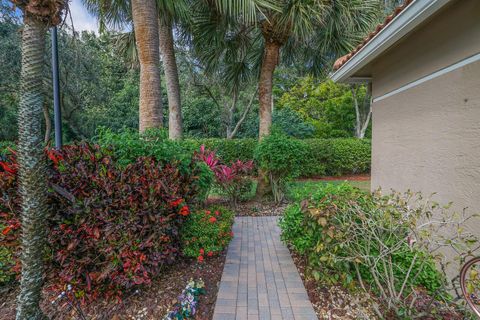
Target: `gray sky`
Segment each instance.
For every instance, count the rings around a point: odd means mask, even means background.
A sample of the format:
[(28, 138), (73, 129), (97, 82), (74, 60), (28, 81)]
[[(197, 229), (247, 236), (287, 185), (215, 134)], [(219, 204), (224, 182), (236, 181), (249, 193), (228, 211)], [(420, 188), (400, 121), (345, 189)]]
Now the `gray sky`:
[[(72, 0), (70, 3), (70, 9), (72, 16), (75, 31), (80, 31), (84, 30), (93, 31), (98, 33), (98, 25), (96, 20), (93, 16), (88, 13), (86, 9), (83, 5), (81, 0)], [(71, 23), (69, 17), (66, 22), (69, 24)]]

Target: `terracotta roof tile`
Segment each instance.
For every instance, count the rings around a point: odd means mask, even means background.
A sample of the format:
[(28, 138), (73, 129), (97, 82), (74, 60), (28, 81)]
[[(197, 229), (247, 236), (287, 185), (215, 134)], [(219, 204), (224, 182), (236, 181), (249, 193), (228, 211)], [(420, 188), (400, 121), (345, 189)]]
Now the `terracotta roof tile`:
[(377, 25), (374, 31), (368, 34), (358, 46), (349, 53), (337, 59), (334, 64), (334, 70), (338, 70), (340, 68), (348, 61), (359, 51), (367, 44), (371, 41), (371, 39), (375, 36), (382, 30), (397, 16), (407, 7), (415, 0), (405, 0), (404, 3), (396, 8), (393, 13), (387, 16), (383, 23)]

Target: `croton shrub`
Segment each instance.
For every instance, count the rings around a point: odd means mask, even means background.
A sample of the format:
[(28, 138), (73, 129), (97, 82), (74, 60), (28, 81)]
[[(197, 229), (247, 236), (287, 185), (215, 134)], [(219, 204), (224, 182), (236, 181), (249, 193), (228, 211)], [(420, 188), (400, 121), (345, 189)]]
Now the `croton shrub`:
[[(150, 157), (142, 157), (127, 166), (118, 166), (109, 151), (93, 145), (82, 144), (67, 146), (61, 151), (47, 150), (48, 161), (49, 191), (48, 195), (51, 209), (48, 221), (48, 274), (51, 278), (52, 290), (59, 290), (67, 283), (73, 286), (78, 297), (94, 298), (100, 295), (109, 296), (120, 296), (123, 290), (139, 284), (149, 283), (165, 264), (172, 263), (181, 252), (179, 230), (180, 226), (190, 213), (189, 205), (198, 193), (198, 161), (192, 158), (189, 165), (189, 171), (180, 170), (174, 161), (163, 164)], [(8, 278), (11, 273), (19, 273), (18, 257), (20, 228), (19, 211), (19, 197), (17, 193), (17, 179), (15, 157), (11, 156), (9, 160), (1, 163), (0, 174), (0, 229), (0, 245), (9, 250), (1, 256), (13, 256), (13, 263), (7, 262), (0, 263), (0, 280)]]
[(232, 227), (234, 219), (234, 212), (218, 205), (207, 209), (194, 211), (188, 216), (186, 221), (181, 230), (181, 236), (183, 244), (183, 252), (185, 256), (197, 258), (200, 263), (207, 257), (215, 255), (223, 251), (230, 241), (233, 236)]

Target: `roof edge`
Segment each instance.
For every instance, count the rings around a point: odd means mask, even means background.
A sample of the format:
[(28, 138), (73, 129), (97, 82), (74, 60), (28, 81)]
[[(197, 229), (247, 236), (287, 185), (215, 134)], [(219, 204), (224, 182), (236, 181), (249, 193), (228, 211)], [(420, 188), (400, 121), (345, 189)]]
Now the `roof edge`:
[(350, 77), (396, 43), (403, 37), (414, 29), (424, 21), (453, 0), (415, 0), (401, 12), (386, 26), (367, 43), (337, 70), (330, 76), (333, 81), (338, 82), (347, 82)]

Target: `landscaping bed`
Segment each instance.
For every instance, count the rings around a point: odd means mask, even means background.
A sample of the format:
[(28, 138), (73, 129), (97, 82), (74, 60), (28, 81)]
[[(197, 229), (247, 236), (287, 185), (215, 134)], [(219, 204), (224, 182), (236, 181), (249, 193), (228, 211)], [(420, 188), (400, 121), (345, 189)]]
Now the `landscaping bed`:
[[(475, 236), (463, 228), (470, 218), (448, 210), (448, 207), (440, 207), (419, 194), (403, 193), (386, 194), (365, 192), (346, 183), (305, 188), (301, 186), (290, 193), (296, 196), (292, 204), (288, 206), (279, 223), (282, 230), (282, 239), (289, 248), (319, 319), (421, 319), (425, 320), (442, 319), (466, 319), (468, 312), (452, 292), (458, 288), (456, 281), (450, 281), (445, 273), (445, 262), (453, 266), (456, 262), (442, 256), (438, 248), (448, 248), (452, 243), (458, 250), (458, 258), (466, 257), (476, 240)], [(457, 238), (437, 236), (433, 231), (443, 227), (458, 227)], [(429, 223), (418, 223), (426, 220), (427, 216)], [(433, 210), (437, 210), (436, 215), (432, 215)]]
[[(199, 305), (195, 319), (202, 320), (212, 319), (217, 294), (225, 260), (225, 254), (223, 253), (217, 256), (206, 259), (203, 263), (199, 263), (192, 259), (185, 259), (179, 262), (174, 266), (165, 270), (158, 279), (154, 279), (150, 285), (139, 287), (138, 290), (127, 293), (122, 301), (99, 299), (81, 307), (87, 319), (162, 319), (177, 301), (177, 298), (188, 283), (190, 279), (202, 279), (205, 283), (205, 295), (200, 295)], [(80, 315), (66, 302), (54, 304), (50, 302), (57, 297), (50, 292), (44, 291), (42, 309), (52, 319), (81, 319)], [(1, 292), (0, 297), (0, 320), (9, 320), (15, 318), (16, 297), (18, 292), (18, 288), (10, 288), (9, 292)]]
[(350, 292), (340, 286), (335, 285), (329, 286), (319, 286), (313, 278), (306, 278), (305, 271), (307, 264), (306, 259), (290, 249), (292, 257), (301, 277), (308, 294), (310, 300), (319, 319), (331, 320), (340, 319), (348, 320), (367, 319), (373, 320), (378, 319), (373, 309), (373, 302), (365, 295), (359, 292), (355, 293)]

